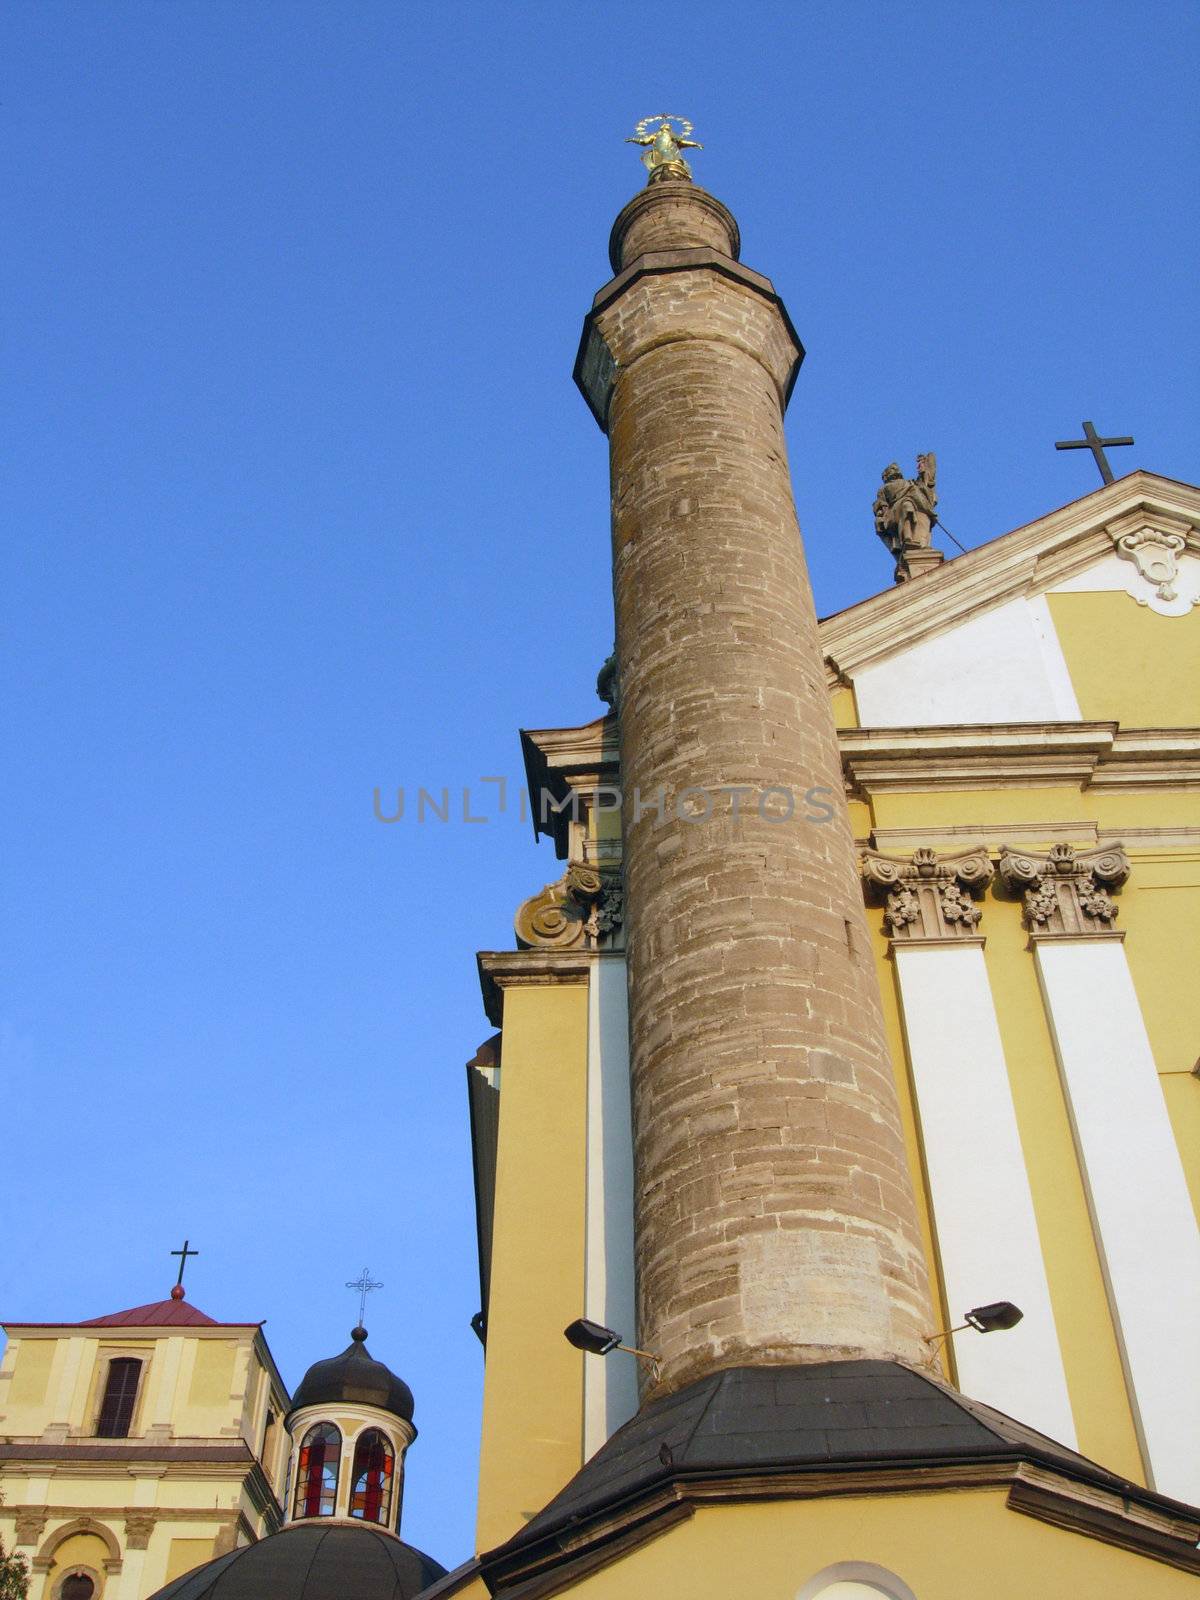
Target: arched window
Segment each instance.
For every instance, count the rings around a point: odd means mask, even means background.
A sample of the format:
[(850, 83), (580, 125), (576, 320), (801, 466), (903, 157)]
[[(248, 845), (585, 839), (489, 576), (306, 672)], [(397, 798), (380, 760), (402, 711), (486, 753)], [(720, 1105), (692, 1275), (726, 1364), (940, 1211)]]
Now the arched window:
[(59, 1600), (92, 1600), (96, 1593), (95, 1583), (91, 1577), (84, 1573), (73, 1573), (65, 1577), (58, 1591)]
[(132, 1421), (142, 1363), (136, 1358), (114, 1358), (109, 1363), (105, 1387), (96, 1428), (97, 1437), (123, 1438), (128, 1436)]
[(385, 1434), (377, 1429), (368, 1429), (359, 1437), (355, 1449), (351, 1484), (350, 1515), (375, 1523), (386, 1523), (388, 1517), (395, 1456), (391, 1443)]
[(316, 1423), (305, 1435), (300, 1446), (293, 1514), (296, 1518), (334, 1515), (337, 1491), (341, 1445), (341, 1436), (337, 1428), (328, 1422)]

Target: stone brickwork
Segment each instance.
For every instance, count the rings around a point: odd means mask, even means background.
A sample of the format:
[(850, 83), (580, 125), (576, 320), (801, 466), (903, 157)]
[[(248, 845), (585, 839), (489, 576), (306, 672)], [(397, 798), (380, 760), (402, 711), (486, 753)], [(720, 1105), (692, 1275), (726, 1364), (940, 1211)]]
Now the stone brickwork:
[[(809, 585), (792, 498), (781, 416), (802, 350), (768, 281), (736, 264), (736, 226), (721, 205), (686, 183), (658, 183), (634, 199), (613, 230), (619, 276), (598, 296), (585, 328), (576, 377), (610, 438), (635, 1142), (640, 1345), (659, 1354), (666, 1390), (719, 1366), (860, 1357), (924, 1358), (923, 1336), (935, 1328)], [(724, 215), (723, 250), (712, 247), (714, 219)]]

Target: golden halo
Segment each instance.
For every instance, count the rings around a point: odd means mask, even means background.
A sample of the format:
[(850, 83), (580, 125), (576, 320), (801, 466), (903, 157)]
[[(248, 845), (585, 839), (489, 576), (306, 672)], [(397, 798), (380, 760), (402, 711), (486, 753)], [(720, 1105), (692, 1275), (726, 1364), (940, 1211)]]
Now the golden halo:
[(637, 125), (635, 132), (638, 137), (645, 136), (651, 123), (672, 124), (677, 125), (679, 137), (688, 138), (693, 131), (693, 123), (687, 119), (673, 114), (658, 114), (642, 118)]

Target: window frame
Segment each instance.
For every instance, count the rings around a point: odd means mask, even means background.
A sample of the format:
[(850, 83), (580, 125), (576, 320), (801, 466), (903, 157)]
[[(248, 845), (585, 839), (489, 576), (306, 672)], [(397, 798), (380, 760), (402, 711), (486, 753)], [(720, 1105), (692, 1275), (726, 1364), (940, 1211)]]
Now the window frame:
[[(336, 1515), (341, 1476), (341, 1465), (344, 1443), (341, 1431), (332, 1420), (317, 1418), (306, 1428), (297, 1448), (295, 1482), (290, 1495), (292, 1521), (313, 1520)], [(316, 1494), (317, 1510), (308, 1510), (312, 1496), (310, 1485), (314, 1469), (303, 1461), (305, 1451), (311, 1449), (312, 1437), (323, 1430), (325, 1435), (321, 1442), (326, 1446), (318, 1470), (322, 1475), (320, 1491)], [(332, 1470), (332, 1484), (327, 1489), (325, 1475)], [(323, 1508), (328, 1498), (328, 1509)]]
[[(115, 1351), (106, 1356), (96, 1405), (93, 1432), (93, 1437), (109, 1439), (127, 1439), (133, 1435), (140, 1400), (144, 1391), (145, 1368), (148, 1364), (144, 1356), (125, 1351)], [(102, 1426), (115, 1370), (119, 1368), (137, 1368), (123, 1431), (104, 1430)]]
[[(347, 1506), (347, 1515), (366, 1524), (385, 1527), (390, 1525), (396, 1469), (397, 1450), (395, 1442), (385, 1429), (373, 1424), (363, 1429), (355, 1438), (350, 1473)], [(365, 1462), (360, 1473), (360, 1454), (368, 1444), (373, 1448), (377, 1440), (385, 1453), (383, 1468), (373, 1468)], [(361, 1492), (358, 1487), (360, 1476), (365, 1478), (374, 1471), (382, 1473), (382, 1482), (375, 1488), (365, 1484)], [(377, 1496), (377, 1515), (370, 1516), (368, 1510), (372, 1495)], [(362, 1510), (356, 1510), (354, 1504), (360, 1493), (363, 1500)]]

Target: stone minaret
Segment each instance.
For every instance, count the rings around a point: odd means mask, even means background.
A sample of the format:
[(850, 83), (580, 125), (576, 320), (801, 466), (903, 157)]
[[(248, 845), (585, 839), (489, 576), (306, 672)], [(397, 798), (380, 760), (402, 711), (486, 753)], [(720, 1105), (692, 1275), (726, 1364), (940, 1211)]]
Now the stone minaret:
[(616, 219), (609, 248), (615, 277), (598, 293), (586, 322), (575, 376), (610, 443), (635, 1156), (639, 1343), (662, 1357), (661, 1393), (719, 1367), (861, 1357), (922, 1361), (934, 1318), (871, 954), (816, 621), (792, 497), (782, 415), (804, 351), (769, 280), (739, 264), (739, 228), (726, 206), (692, 184), (679, 160), (657, 173)]

